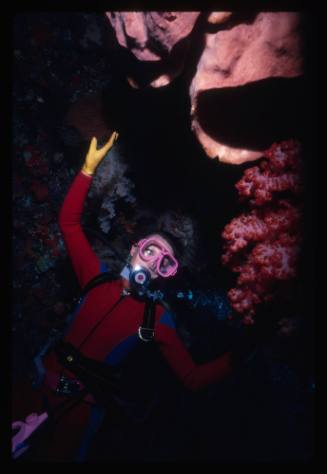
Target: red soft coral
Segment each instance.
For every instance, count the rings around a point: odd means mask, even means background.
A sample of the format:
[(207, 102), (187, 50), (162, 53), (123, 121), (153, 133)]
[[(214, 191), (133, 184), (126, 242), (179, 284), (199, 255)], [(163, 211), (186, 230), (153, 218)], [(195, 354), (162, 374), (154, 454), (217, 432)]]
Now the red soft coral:
[(244, 199), (248, 199), (251, 206), (261, 206), (273, 200), (274, 194), (286, 191), (290, 191), (296, 195), (300, 194), (302, 190), (300, 151), (300, 146), (294, 139), (277, 144), (273, 144), (271, 148), (264, 153), (265, 160), (262, 161), (259, 166), (249, 168), (244, 172), (244, 176), (236, 185), (240, 197)]
[[(249, 212), (241, 214), (225, 226), (222, 236), (225, 241), (222, 263), (239, 275), (236, 282), (237, 287), (230, 290), (228, 294), (232, 306), (235, 311), (242, 315), (244, 323), (252, 324), (256, 306), (260, 303), (271, 300), (274, 291), (278, 282), (290, 280), (296, 276), (296, 268), (301, 245), (301, 224), (302, 214), (298, 198), (303, 188), (301, 176), (300, 147), (297, 141), (291, 140), (275, 144), (266, 152), (259, 166), (248, 168), (236, 186), (242, 200), (248, 200), (250, 207)], [(279, 194), (284, 193), (283, 199)]]

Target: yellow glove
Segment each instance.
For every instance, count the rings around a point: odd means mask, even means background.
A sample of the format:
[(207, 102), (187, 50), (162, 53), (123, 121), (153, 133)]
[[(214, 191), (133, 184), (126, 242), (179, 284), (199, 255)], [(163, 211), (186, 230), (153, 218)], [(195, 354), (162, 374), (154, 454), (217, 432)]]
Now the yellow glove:
[(94, 136), (92, 139), (90, 145), (82, 170), (83, 173), (89, 176), (93, 175), (96, 169), (103, 159), (107, 153), (112, 147), (115, 142), (119, 136), (117, 132), (113, 132), (110, 138), (106, 144), (101, 148), (97, 150), (97, 140)]

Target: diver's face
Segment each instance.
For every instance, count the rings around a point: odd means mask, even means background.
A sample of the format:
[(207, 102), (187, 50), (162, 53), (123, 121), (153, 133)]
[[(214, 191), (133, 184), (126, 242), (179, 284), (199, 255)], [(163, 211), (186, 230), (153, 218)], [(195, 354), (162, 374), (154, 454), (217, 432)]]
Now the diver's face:
[[(173, 258), (175, 261), (173, 249), (166, 239), (157, 234), (152, 234), (131, 247), (130, 253), (131, 257), (131, 264), (133, 268), (138, 265), (149, 270), (152, 279), (156, 279), (160, 276), (164, 276), (166, 272), (170, 272), (170, 265), (174, 264)], [(149, 244), (143, 245), (141, 244), (145, 241), (149, 241)], [(167, 256), (164, 254), (167, 253)]]

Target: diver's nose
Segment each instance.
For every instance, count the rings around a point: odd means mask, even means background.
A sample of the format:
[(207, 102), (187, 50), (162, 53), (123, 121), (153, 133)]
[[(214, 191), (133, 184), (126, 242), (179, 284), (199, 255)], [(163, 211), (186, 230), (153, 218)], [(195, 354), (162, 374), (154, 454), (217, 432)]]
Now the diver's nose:
[(152, 263), (148, 263), (148, 269), (152, 271), (154, 273), (156, 273), (156, 263), (154, 262), (150, 262)]

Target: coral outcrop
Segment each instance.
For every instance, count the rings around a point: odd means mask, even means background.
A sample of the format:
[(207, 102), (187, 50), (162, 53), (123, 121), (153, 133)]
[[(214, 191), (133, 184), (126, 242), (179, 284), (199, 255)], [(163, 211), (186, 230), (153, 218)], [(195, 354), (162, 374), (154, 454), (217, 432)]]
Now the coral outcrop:
[(221, 262), (237, 274), (236, 287), (229, 291), (229, 296), (233, 309), (242, 316), (245, 323), (252, 324), (257, 304), (270, 300), (281, 281), (289, 281), (296, 277), (298, 261), (301, 249), (302, 237), (302, 215), (300, 195), (303, 190), (299, 143), (293, 140), (288, 140), (274, 145), (264, 153), (264, 158), (258, 166), (248, 168), (241, 179), (236, 185), (240, 198), (249, 204), (249, 210), (234, 218), (230, 223), (226, 225), (222, 235), (225, 242), (225, 247)]
[[(174, 78), (180, 74), (183, 68), (186, 54), (188, 50), (188, 42), (183, 42), (190, 34), (201, 12), (106, 12), (107, 17), (115, 31), (117, 40), (122, 47), (130, 50), (138, 61), (145, 63), (142, 72), (145, 75), (150, 63), (150, 70), (151, 74), (148, 79), (148, 85), (152, 87), (160, 87), (169, 84)], [(132, 87), (139, 87), (141, 83), (131, 74), (128, 78), (129, 82)]]
[[(189, 91), (191, 107), (191, 127), (207, 156), (228, 163), (239, 164), (260, 158), (266, 146), (261, 143), (234, 143), (228, 137), (234, 133), (221, 133), (219, 123), (224, 121), (225, 110), (229, 101), (222, 107), (221, 98), (234, 89), (261, 82), (269, 79), (294, 78), (301, 76), (303, 72), (303, 59), (301, 37), (301, 18), (299, 12), (257, 12), (246, 16), (232, 12), (106, 12), (121, 47), (131, 52), (138, 66), (127, 73), (130, 85), (134, 87), (161, 87), (167, 85), (189, 67)], [(210, 93), (210, 113), (202, 98)], [(261, 113), (260, 110), (253, 121), (263, 127)], [(289, 106), (280, 97), (279, 106), (282, 111)], [(234, 102), (230, 101), (230, 108), (235, 108), (235, 115), (239, 114)], [(196, 71), (192, 70), (196, 60)], [(199, 55), (199, 45), (203, 45)], [(229, 126), (237, 126), (236, 121)], [(267, 90), (268, 95), (275, 92)], [(253, 96), (255, 101), (255, 90)]]

